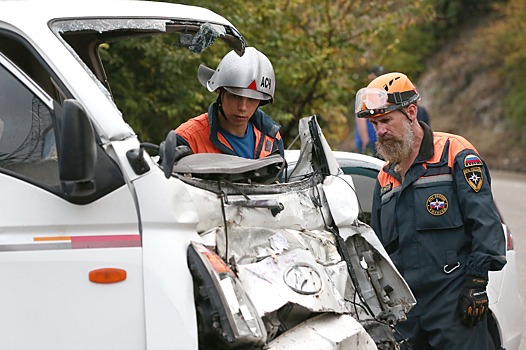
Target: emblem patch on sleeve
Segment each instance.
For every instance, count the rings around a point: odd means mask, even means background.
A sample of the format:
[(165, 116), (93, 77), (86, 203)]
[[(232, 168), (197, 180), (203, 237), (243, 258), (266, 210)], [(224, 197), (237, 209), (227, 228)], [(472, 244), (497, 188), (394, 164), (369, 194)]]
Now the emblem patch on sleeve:
[(439, 216), (444, 214), (448, 209), (448, 201), (446, 197), (442, 194), (433, 194), (429, 196), (426, 202), (426, 206), (429, 213), (435, 216)]
[(270, 152), (272, 148), (272, 142), (270, 140), (266, 140), (265, 145), (265, 150), (268, 152)]
[(478, 166), (482, 166), (483, 164), (480, 158), (475, 154), (468, 154), (464, 159), (464, 167)]
[(477, 166), (471, 166), (473, 167), (468, 167), (464, 169), (463, 168), (464, 177), (469, 186), (476, 192), (479, 192), (482, 186), (483, 182), (483, 177), (482, 168)]

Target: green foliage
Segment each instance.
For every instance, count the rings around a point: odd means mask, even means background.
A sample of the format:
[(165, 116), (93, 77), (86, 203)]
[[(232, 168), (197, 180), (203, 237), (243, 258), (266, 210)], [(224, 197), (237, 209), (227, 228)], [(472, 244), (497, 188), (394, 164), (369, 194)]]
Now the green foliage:
[(511, 0), (506, 4), (504, 4), (496, 9), (507, 19), (487, 28), (488, 34), (485, 44), (487, 59), (480, 64), (492, 65), (501, 80), (506, 83), (501, 87), (506, 90), (504, 101), (504, 115), (510, 125), (510, 129), (516, 132), (510, 132), (510, 137), (514, 137), (517, 144), (526, 145), (526, 100), (526, 52), (523, 47), (526, 42), (526, 24), (524, 21), (526, 14), (526, 5), (523, 0)]
[(100, 47), (99, 51), (105, 66), (114, 99), (128, 122), (140, 136), (141, 140), (158, 143), (164, 139), (169, 130), (173, 129), (186, 120), (204, 112), (216, 96), (202, 87), (197, 79), (197, 69), (200, 63), (216, 66), (218, 62), (217, 57), (221, 57), (228, 52), (226, 44), (217, 42), (213, 45), (216, 51), (206, 51), (202, 54), (195, 54), (177, 46), (175, 38), (158, 37), (152, 38), (144, 38), (106, 44)]
[[(381, 2), (336, 0), (290, 0), (286, 1), (260, 0), (257, 4), (236, 0), (227, 2), (186, 0), (182, 3), (206, 7), (225, 16), (242, 32), (250, 46), (254, 46), (266, 54), (273, 63), (276, 74), (277, 88), (274, 104), (264, 107), (266, 112), (282, 124), (282, 133), (287, 144), (296, 136), (298, 119), (310, 115), (317, 114), (331, 144), (336, 145), (343, 139), (353, 121), (353, 98), (356, 91), (365, 84), (369, 66), (376, 64), (381, 55), (390, 53), (396, 46), (397, 38), (415, 23), (420, 14), (427, 9), (416, 1), (406, 0)], [(389, 38), (392, 42), (380, 44), (382, 37)], [(375, 52), (380, 47), (382, 53)]]
[(511, 0), (509, 8), (511, 19), (503, 30), (500, 37), (502, 43), (504, 47), (502, 51), (506, 53), (504, 62), (505, 62), (503, 75), (508, 83), (508, 93), (505, 102), (505, 114), (509, 119), (513, 126), (522, 131), (518, 134), (519, 142), (526, 145), (526, 104), (526, 53), (524, 49), (524, 43), (526, 43), (526, 24), (524, 21), (526, 14), (526, 5), (523, 1), (517, 0)]
[[(287, 146), (297, 134), (297, 123), (300, 118), (316, 113), (330, 143), (336, 147), (354, 126), (353, 102), (355, 91), (367, 84), (367, 74), (370, 67), (377, 64), (385, 65), (386, 69), (402, 71), (415, 79), (423, 71), (426, 57), (447, 39), (446, 33), (474, 8), (487, 7), (491, 0), (464, 1), (458, 0), (391, 0), (381, 1), (359, 0), (260, 0), (256, 3), (239, 0), (222, 1), (202, 0), (183, 0), (178, 2), (207, 8), (222, 15), (235, 25), (245, 37), (249, 46), (254, 46), (267, 55), (274, 66), (277, 84), (275, 103), (262, 108), (282, 125), (282, 134)], [(138, 41), (125, 45), (113, 44), (104, 49), (104, 59), (117, 105), (121, 108), (126, 119), (139, 133), (144, 141), (158, 142), (164, 138), (167, 132), (186, 120), (204, 112), (215, 97), (198, 83), (196, 75), (198, 64), (203, 63), (214, 69), (227, 50), (226, 46), (215, 48), (200, 55), (192, 54), (160, 39), (149, 43)]]

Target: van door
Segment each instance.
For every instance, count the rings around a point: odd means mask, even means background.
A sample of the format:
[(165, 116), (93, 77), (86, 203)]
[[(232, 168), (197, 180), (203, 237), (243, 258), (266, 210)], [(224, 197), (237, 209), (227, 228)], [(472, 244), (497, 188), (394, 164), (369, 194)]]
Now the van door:
[(58, 109), (64, 98), (72, 98), (51, 70), (25, 40), (0, 29), (0, 189), (0, 304), (0, 338), (3, 349), (145, 349), (145, 335), (142, 263), (142, 247), (137, 214), (132, 196), (116, 163), (110, 159), (101, 146), (97, 145), (98, 159), (93, 192), (74, 203), (67, 196), (59, 179), (57, 147), (58, 137)]

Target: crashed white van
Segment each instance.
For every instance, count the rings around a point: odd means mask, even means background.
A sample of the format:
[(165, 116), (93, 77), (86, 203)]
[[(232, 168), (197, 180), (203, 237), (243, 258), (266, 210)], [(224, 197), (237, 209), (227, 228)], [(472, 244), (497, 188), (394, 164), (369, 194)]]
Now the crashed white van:
[(342, 173), (314, 117), (305, 117), (299, 125), (302, 147), (300, 159), (292, 174), (284, 172), (284, 162), (278, 155), (255, 161), (220, 155), (196, 154), (177, 159), (170, 135), (159, 149), (138, 138), (114, 103), (97, 48), (107, 42), (151, 35), (170, 35), (180, 43), (166, 49), (201, 52), (216, 39), (222, 40), (242, 55), (246, 44), (242, 35), (224, 18), (206, 9), (165, 3), (108, 0), (99, 2), (0, 1), (0, 238), (0, 341), (4, 349), (123, 349), (395, 349), (391, 325), (403, 319), (415, 300), (368, 226), (357, 221), (359, 209), (351, 177)]

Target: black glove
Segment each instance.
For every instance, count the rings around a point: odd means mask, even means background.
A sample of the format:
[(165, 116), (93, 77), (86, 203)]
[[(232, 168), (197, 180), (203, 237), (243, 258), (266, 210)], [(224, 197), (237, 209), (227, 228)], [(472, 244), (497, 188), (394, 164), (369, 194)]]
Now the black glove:
[(177, 135), (174, 130), (170, 130), (165, 140), (166, 141), (161, 142), (159, 149), (160, 164), (164, 172), (164, 174), (167, 179), (171, 176), (173, 168), (177, 161), (184, 157), (193, 153), (190, 147), (183, 145), (177, 145)]
[(488, 299), (486, 291), (487, 279), (482, 277), (467, 275), (459, 298), (458, 307), (461, 321), (465, 326), (470, 327), (474, 326), (485, 317), (488, 309)]

